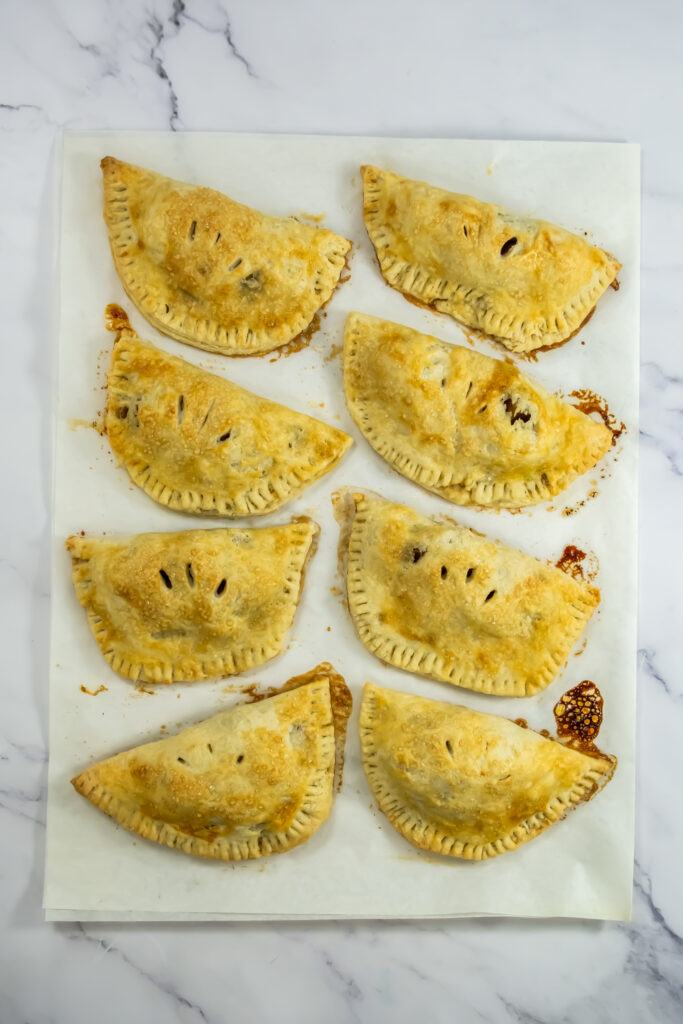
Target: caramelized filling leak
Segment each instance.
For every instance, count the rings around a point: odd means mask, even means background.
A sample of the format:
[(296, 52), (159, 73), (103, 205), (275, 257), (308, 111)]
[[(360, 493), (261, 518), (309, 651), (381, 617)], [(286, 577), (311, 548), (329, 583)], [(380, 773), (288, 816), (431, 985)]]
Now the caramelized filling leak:
[(579, 581), (585, 580), (584, 569), (582, 564), (586, 558), (586, 553), (573, 545), (567, 545), (555, 565), (558, 568)]
[(531, 418), (531, 412), (520, 408), (517, 403), (517, 401), (512, 395), (506, 395), (503, 400), (505, 411), (510, 421), (510, 424), (514, 426), (516, 422), (521, 421), (528, 424)]
[(558, 738), (568, 746), (585, 753), (600, 753), (595, 743), (602, 723), (603, 713), (603, 698), (597, 686), (591, 680), (585, 680), (566, 692), (555, 706), (554, 713)]
[(307, 347), (322, 325), (322, 317), (326, 315), (320, 308), (315, 314), (308, 326), (298, 335), (285, 344), (271, 351), (261, 353), (261, 355), (268, 356), (271, 363), (277, 361), (283, 357), (287, 357), (300, 351)]
[(304, 211), (300, 211), (295, 217), (294, 219), (302, 221), (308, 221), (313, 223), (319, 225), (325, 220), (325, 214), (314, 214)]
[(599, 415), (605, 426), (612, 432), (612, 447), (626, 430), (625, 424), (617, 420), (615, 416), (610, 412), (606, 399), (589, 389), (579, 389), (571, 392), (569, 397), (576, 399), (574, 406), (587, 415), (595, 414)]
[(105, 311), (105, 325), (107, 330), (119, 334), (122, 330), (131, 330), (130, 322), (127, 313), (117, 304), (113, 303), (107, 305)]
[(559, 348), (563, 346), (575, 338), (577, 334), (581, 331), (594, 315), (596, 307), (594, 306), (581, 323), (567, 338), (562, 341), (553, 344), (541, 346), (529, 352), (524, 353), (518, 352), (513, 353), (518, 357), (527, 361), (536, 362), (539, 354)]
[(334, 290), (327, 301), (322, 304), (315, 314), (310, 324), (297, 336), (287, 343), (273, 350), (261, 353), (254, 353), (257, 355), (268, 356), (271, 363), (276, 361), (283, 357), (287, 357), (309, 346), (313, 337), (321, 328), (323, 319), (327, 316), (326, 308), (337, 290), (350, 279), (351, 274), (350, 267), (350, 261), (353, 251), (353, 244), (345, 256), (345, 262)]
[[(565, 340), (548, 345), (544, 345), (527, 352), (512, 351), (508, 349), (503, 339), (492, 335), (488, 335), (479, 329), (467, 326), (453, 316), (469, 344), (473, 346), (482, 341), (487, 342), (492, 341), (505, 350), (505, 358), (513, 363), (515, 359), (510, 359), (510, 355), (519, 359), (531, 362), (537, 362), (539, 354), (562, 347), (574, 338), (585, 326), (594, 314), (596, 307), (593, 307), (579, 326)], [(434, 311), (434, 307), (414, 299), (402, 293), (405, 297), (415, 305)]]
[(67, 418), (67, 424), (70, 430), (75, 431), (84, 428), (94, 428), (98, 433), (102, 434), (102, 425), (96, 420), (89, 421), (81, 418)]
[(324, 362), (329, 362), (335, 358), (342, 353), (343, 349), (343, 343), (339, 343), (331, 346), (328, 353), (324, 358)]
[(592, 500), (599, 495), (599, 491), (597, 487), (593, 486), (584, 499), (572, 506), (568, 506), (562, 509), (562, 516), (567, 517), (574, 515), (582, 508), (586, 505), (587, 501)]

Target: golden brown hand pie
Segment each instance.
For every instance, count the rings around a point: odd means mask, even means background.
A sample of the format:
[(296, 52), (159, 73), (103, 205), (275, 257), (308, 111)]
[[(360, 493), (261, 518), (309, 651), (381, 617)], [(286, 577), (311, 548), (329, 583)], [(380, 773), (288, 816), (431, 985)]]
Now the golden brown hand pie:
[(272, 350), (299, 335), (311, 322), (318, 309), (330, 298), (339, 280), (351, 243), (331, 231), (302, 224), (292, 218), (274, 218), (245, 206), (216, 191), (175, 180), (107, 156), (102, 161), (105, 218), (114, 262), (123, 286), (141, 313), (161, 332), (196, 347), (229, 355), (245, 355)]
[(87, 612), (89, 625), (106, 660), (119, 675), (133, 680), (154, 683), (200, 680), (239, 673), (273, 658), (282, 650), (287, 630), (291, 626), (303, 584), (305, 566), (318, 533), (318, 526), (308, 520), (282, 526), (251, 529), (194, 530), (177, 533), (151, 533), (115, 540), (71, 536), (65, 544), (73, 559), (73, 580), (78, 599)]
[(323, 671), (312, 673), (312, 682), (257, 703), (239, 705), (187, 728), (175, 736), (139, 746), (98, 763), (80, 773), (72, 782), (77, 791), (131, 832), (190, 854), (227, 861), (250, 859), (287, 851), (309, 839), (329, 815), (333, 800), (335, 737), (328, 678)]
[(375, 450), (403, 475), (452, 502), (500, 508), (526, 506), (552, 498), (601, 459), (611, 446), (612, 434), (607, 427), (554, 396), (520, 372), (512, 362), (496, 360), (462, 346), (454, 346), (404, 326), (358, 313), (348, 314), (344, 343), (344, 380), (347, 403), (354, 420)]
[(615, 258), (576, 235), (546, 222), (511, 214), (493, 205), (366, 165), (362, 169), (364, 192), (364, 220), (386, 282), (401, 292), (497, 339), (512, 351), (525, 352), (566, 341), (583, 324), (608, 286), (615, 280), (621, 265)]
[(410, 508), (358, 494), (354, 496), (356, 512), (350, 535), (347, 582), (349, 609), (361, 641), (371, 653), (391, 665), (469, 689), (502, 696), (531, 696), (546, 688), (554, 680), (597, 605), (601, 594), (594, 586), (578, 582), (560, 570), (455, 523), (436, 523)]
[(379, 807), (402, 836), (419, 848), (468, 860), (483, 860), (514, 849), (539, 835), (577, 805), (592, 798), (613, 776), (617, 760), (599, 755), (588, 756), (501, 717), (366, 684), (364, 690), (359, 723), (364, 771)]
[(349, 436), (338, 429), (261, 397), (140, 340), (120, 307), (108, 306), (107, 311), (109, 329), (118, 331), (108, 378), (107, 432), (113, 452), (132, 478), (152, 499), (177, 511), (232, 517), (271, 513), (331, 470), (353, 442)]

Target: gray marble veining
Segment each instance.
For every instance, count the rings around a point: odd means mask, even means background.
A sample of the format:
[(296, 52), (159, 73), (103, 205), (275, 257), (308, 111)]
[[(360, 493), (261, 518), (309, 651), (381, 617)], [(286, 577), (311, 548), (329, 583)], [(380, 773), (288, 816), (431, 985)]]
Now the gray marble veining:
[[(683, 348), (680, 342), (683, 141), (671, 103), (683, 87), (680, 53), (683, 8), (670, 3), (541, 5), (530, 0), (482, 5), (424, 0), (417, 8), (400, 0), (323, 5), (306, 0), (217, 3), (212, 0), (121, 0), (29, 0), (0, 9), (0, 182), (4, 199), (1, 225), (5, 390), (2, 406), (4, 489), (0, 561), (3, 712), (0, 722), (0, 815), (4, 840), (1, 878), (0, 1021), (26, 1024), (131, 1021), (405, 1021), (409, 1020), (565, 1024), (683, 1020), (683, 890), (679, 867), (683, 828), (678, 806), (683, 763), (683, 680), (678, 653), (681, 626), (681, 510), (683, 498)], [(627, 138), (644, 146), (644, 227), (642, 308), (639, 785), (634, 921), (623, 925), (495, 920), (331, 925), (45, 925), (40, 909), (45, 808), (47, 619), (49, 580), (46, 539), (49, 499), (51, 187), (55, 135), (61, 127), (343, 132), (534, 138)]]

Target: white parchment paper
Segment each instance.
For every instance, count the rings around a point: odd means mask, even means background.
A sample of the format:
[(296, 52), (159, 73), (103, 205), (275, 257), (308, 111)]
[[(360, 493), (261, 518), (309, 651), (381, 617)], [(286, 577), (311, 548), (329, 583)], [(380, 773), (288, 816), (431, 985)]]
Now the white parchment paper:
[[(624, 919), (630, 916), (633, 842), (636, 609), (636, 484), (640, 150), (633, 145), (206, 134), (105, 133), (64, 136), (61, 235), (61, 281), (54, 522), (49, 798), (45, 906), (50, 919), (114, 919), (422, 917), (486, 914)], [(353, 309), (392, 319), (457, 344), (469, 344), (456, 322), (413, 306), (383, 283), (362, 221), (359, 164), (372, 163), (578, 230), (622, 260), (621, 288), (602, 297), (595, 315), (576, 339), (521, 366), (552, 392), (589, 388), (607, 397), (611, 412), (628, 426), (612, 455), (553, 502), (516, 515), (457, 508), (426, 492), (389, 469), (361, 437), (345, 408), (339, 351), (346, 313)], [(103, 327), (103, 307), (113, 300), (124, 306), (141, 337), (265, 396), (344, 428), (357, 442), (339, 467), (282, 510), (249, 525), (286, 522), (294, 514), (309, 513), (322, 527), (322, 537), (284, 653), (273, 661), (236, 679), (142, 691), (114, 674), (101, 656), (74, 594), (64, 539), (72, 532), (119, 534), (220, 525), (170, 512), (151, 501), (114, 462), (106, 438), (77, 422), (98, 419), (106, 402), (103, 387), (113, 340)], [(543, 559), (556, 560), (570, 542), (597, 557), (602, 604), (586, 630), (585, 650), (570, 656), (565, 671), (543, 694), (526, 700), (485, 697), (384, 666), (361, 646), (337, 589), (337, 531), (330, 495), (343, 486), (366, 487), (428, 514), (445, 514)], [(202, 719), (240, 699), (239, 688), (249, 684), (277, 685), (325, 660), (331, 661), (352, 687), (355, 705), (349, 728), (344, 783), (329, 820), (308, 843), (285, 855), (232, 865), (192, 858), (129, 834), (75, 793), (68, 780), (88, 764)], [(310, 345), (292, 356), (237, 359), (210, 355), (160, 336), (131, 306), (113, 268), (103, 219), (99, 160), (107, 153), (175, 177), (214, 187), (251, 206), (279, 215), (323, 215), (324, 224), (354, 241), (350, 280), (336, 292)], [(419, 852), (398, 835), (376, 808), (362, 772), (356, 728), (361, 689), (366, 680), (514, 718), (524, 716), (531, 727), (554, 729), (552, 708), (562, 693), (587, 677), (597, 683), (606, 703), (600, 746), (620, 759), (615, 778), (597, 798), (516, 852), (476, 864)], [(502, 349), (478, 340), (476, 348), (500, 357)]]

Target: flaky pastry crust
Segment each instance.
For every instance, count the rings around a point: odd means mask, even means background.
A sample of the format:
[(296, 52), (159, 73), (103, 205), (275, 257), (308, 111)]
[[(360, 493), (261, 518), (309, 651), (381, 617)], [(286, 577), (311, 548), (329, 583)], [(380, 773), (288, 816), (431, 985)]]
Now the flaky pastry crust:
[(227, 861), (251, 859), (287, 851), (309, 839), (329, 816), (333, 800), (335, 743), (329, 684), (324, 672), (309, 683), (259, 702), (237, 706), (181, 731), (178, 735), (139, 746), (89, 767), (71, 781), (77, 791), (127, 829), (143, 837), (196, 856)]
[(317, 310), (329, 299), (339, 280), (351, 242), (326, 229), (305, 225), (292, 218), (275, 218), (240, 204), (215, 190), (178, 181), (107, 156), (101, 162), (104, 192), (104, 216), (115, 266), (125, 290), (140, 312), (161, 332), (193, 346), (229, 355), (245, 355), (268, 351), (292, 340), (310, 324)]
[(458, 858), (481, 861), (518, 848), (563, 818), (568, 811), (593, 797), (613, 776), (617, 759), (581, 753), (504, 718), (367, 684), (364, 689), (359, 724), (364, 771), (378, 806), (401, 835), (418, 848)]
[(344, 383), (347, 403), (354, 420), (370, 444), (396, 471), (455, 504), (503, 508), (528, 506), (552, 498), (598, 462), (610, 448), (613, 434), (607, 427), (551, 394), (524, 374), (511, 362), (497, 360), (462, 346), (454, 346), (401, 325), (355, 312), (347, 317), (344, 342)]
[(509, 213), (494, 205), (373, 167), (361, 167), (364, 191), (364, 220), (386, 282), (401, 292), (501, 341), (511, 351), (526, 352), (564, 342), (581, 327), (606, 289), (615, 279), (622, 266), (616, 259), (579, 236), (546, 222)]
[(408, 507), (355, 494), (356, 513), (350, 534), (347, 581), (349, 609), (360, 639), (369, 651), (393, 666), (476, 691), (502, 696), (529, 697), (545, 689), (557, 676), (599, 602), (599, 589), (579, 582), (558, 569), (454, 522), (437, 523)]
[(240, 673), (279, 655), (293, 620), (303, 584), (305, 566), (319, 530), (312, 521), (301, 521), (282, 526), (247, 529), (219, 529), (143, 534), (117, 540), (72, 536), (65, 542), (72, 559), (72, 575), (77, 598), (87, 613), (89, 624), (102, 653), (114, 671), (125, 678), (151, 683), (193, 681)]
[(227, 517), (270, 514), (335, 467), (353, 440), (340, 430), (257, 395), (140, 340), (120, 307), (108, 306), (108, 326), (118, 331), (108, 376), (107, 434), (113, 451), (134, 482), (158, 503), (177, 511)]

